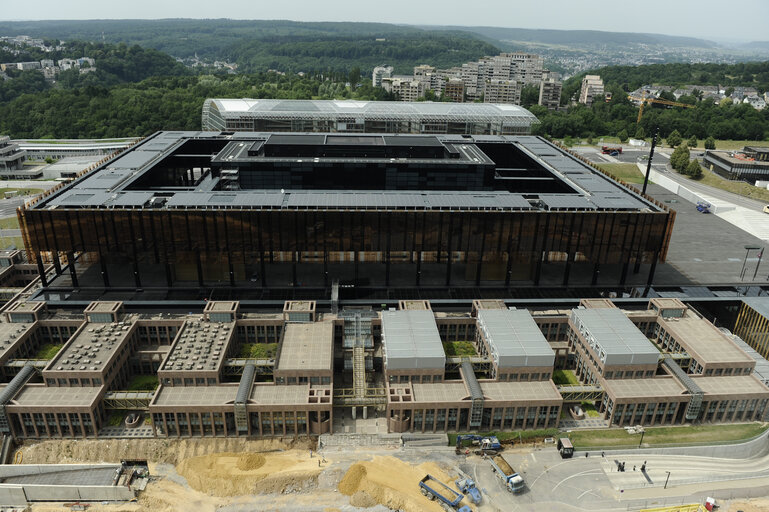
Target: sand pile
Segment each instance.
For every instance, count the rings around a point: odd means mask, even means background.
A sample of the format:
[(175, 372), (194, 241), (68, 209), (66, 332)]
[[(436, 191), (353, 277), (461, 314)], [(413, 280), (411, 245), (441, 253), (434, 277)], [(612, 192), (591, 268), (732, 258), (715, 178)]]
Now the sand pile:
[(237, 458), (236, 465), (237, 469), (244, 471), (250, 471), (255, 470), (259, 468), (264, 465), (266, 460), (265, 457), (259, 454), (244, 454)]
[[(406, 512), (443, 512), (441, 506), (423, 496), (419, 488), (419, 481), (428, 473), (453, 487), (452, 479), (442, 468), (430, 462), (415, 466), (396, 458), (388, 457), (376, 457), (370, 461), (359, 462), (351, 466), (339, 484), (339, 490), (343, 495), (351, 496), (350, 503), (355, 506), (367, 507), (381, 504), (389, 508)], [(352, 502), (366, 499), (366, 505)], [(468, 500), (463, 500), (462, 505), (469, 505)]]
[(230, 496), (260, 493), (278, 493), (307, 491), (317, 487), (317, 478), (322, 468), (318, 467), (318, 458), (309, 458), (307, 451), (292, 450), (284, 452), (274, 452), (262, 454), (254, 453), (237, 453), (229, 452), (203, 455), (183, 460), (177, 467), (178, 473), (185, 477), (191, 488), (213, 496)]
[(727, 512), (765, 512), (769, 511), (769, 499), (763, 498), (755, 498), (757, 499), (743, 500), (739, 500), (731, 502)]
[(364, 490), (361, 490), (356, 492), (351, 496), (350, 500), (350, 504), (356, 507), (364, 508), (368, 508), (377, 505), (377, 501)]

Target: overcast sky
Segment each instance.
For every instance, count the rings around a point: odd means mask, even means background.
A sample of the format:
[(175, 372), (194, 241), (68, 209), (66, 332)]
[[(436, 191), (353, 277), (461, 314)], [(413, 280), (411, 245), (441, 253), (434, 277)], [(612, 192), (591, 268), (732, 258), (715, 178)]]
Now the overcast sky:
[(632, 2), (625, 0), (549, 0), (545, 1), (499, 0), (385, 0), (233, 0), (222, 2), (207, 0), (47, 0), (28, 1), (8, 0), (1, 3), (0, 16), (3, 20), (53, 19), (190, 18), (284, 19), (303, 21), (362, 21), (411, 24), (472, 25), (531, 28), (574, 29), (656, 33), (699, 37), (714, 40), (768, 40), (769, 0), (743, 0), (733, 3), (720, 0), (672, 0), (656, 2)]

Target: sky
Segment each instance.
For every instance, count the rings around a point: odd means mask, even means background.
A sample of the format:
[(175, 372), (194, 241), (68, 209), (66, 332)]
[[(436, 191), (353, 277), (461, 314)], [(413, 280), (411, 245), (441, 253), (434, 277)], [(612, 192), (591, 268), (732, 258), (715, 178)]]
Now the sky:
[(621, 0), (554, 0), (542, 1), (520, 0), (385, 0), (230, 0), (222, 3), (206, 0), (37, 0), (33, 2), (7, 1), (0, 11), (2, 21), (46, 19), (95, 19), (222, 18), (245, 19), (287, 19), (299, 21), (359, 21), (413, 24), (483, 26), (530, 28), (600, 30), (618, 32), (642, 32), (697, 37), (718, 41), (740, 41), (769, 40), (766, 28), (769, 17), (769, 0), (743, 0), (734, 4), (720, 0), (672, 0), (650, 3)]

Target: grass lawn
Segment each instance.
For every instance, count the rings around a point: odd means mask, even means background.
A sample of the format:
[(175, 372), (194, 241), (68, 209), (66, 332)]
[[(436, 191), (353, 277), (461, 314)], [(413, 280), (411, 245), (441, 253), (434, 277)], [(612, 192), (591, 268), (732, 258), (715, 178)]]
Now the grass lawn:
[(105, 423), (109, 426), (115, 427), (120, 426), (123, 424), (125, 413), (117, 411), (111, 414)]
[(5, 192), (16, 191), (20, 197), (25, 195), (34, 196), (39, 194), (43, 192), (43, 189), (33, 188), (0, 188), (0, 197), (4, 197)]
[[(762, 423), (750, 423), (746, 424), (708, 425), (667, 427), (646, 427), (643, 441), (645, 445), (658, 445), (695, 443), (699, 444), (733, 442), (750, 439), (765, 431), (769, 425)], [(603, 447), (637, 446), (640, 441), (640, 434), (627, 434), (624, 429), (612, 428), (614, 429), (590, 430), (574, 430), (568, 434), (576, 449)]]
[(452, 342), (443, 342), (443, 346), (446, 356), (473, 356), (477, 355), (474, 345), (468, 341), (456, 341)]
[(593, 403), (586, 401), (582, 401), (580, 406), (587, 416), (594, 418), (599, 418), (601, 415), (595, 407)]
[(0, 219), (0, 229), (19, 229), (18, 218), (15, 216), (11, 217), (5, 218)]
[(132, 391), (154, 391), (158, 386), (159, 382), (157, 376), (143, 375), (135, 375), (129, 382), (125, 390)]
[(574, 372), (570, 370), (554, 370), (552, 380), (557, 385), (580, 385), (580, 384)]
[(641, 173), (636, 164), (632, 163), (600, 163), (596, 165), (614, 177), (629, 183), (642, 184), (645, 176)]
[(699, 182), (710, 186), (724, 190), (747, 197), (769, 203), (769, 190), (756, 187), (748, 183), (741, 181), (733, 181), (727, 180), (716, 174), (703, 166), (703, 175)]
[(13, 245), (17, 249), (24, 249), (24, 243), (22, 237), (0, 237), (0, 249), (10, 249)]
[(278, 343), (242, 343), (239, 356), (243, 358), (264, 359), (271, 359), (275, 358), (277, 351)]
[[(769, 141), (734, 140), (716, 140), (716, 150), (730, 150), (741, 149), (746, 146), (769, 146)], [(620, 144), (619, 139), (615, 136), (604, 136), (602, 137), (593, 137), (594, 146), (599, 147), (603, 145), (609, 145)], [(698, 139), (697, 149), (704, 150), (704, 139)], [(651, 144), (651, 135), (648, 135), (645, 139), (647, 143)], [(662, 140), (662, 146), (667, 148), (669, 146)], [(658, 139), (658, 148), (661, 142)], [(684, 141), (689, 140), (685, 136)], [(579, 139), (584, 142), (586, 139)], [(579, 143), (577, 146), (583, 145)], [(630, 134), (632, 139), (633, 134)]]
[(32, 359), (45, 360), (49, 360), (53, 359), (58, 352), (63, 346), (63, 344), (43, 344), (38, 350), (32, 358)]

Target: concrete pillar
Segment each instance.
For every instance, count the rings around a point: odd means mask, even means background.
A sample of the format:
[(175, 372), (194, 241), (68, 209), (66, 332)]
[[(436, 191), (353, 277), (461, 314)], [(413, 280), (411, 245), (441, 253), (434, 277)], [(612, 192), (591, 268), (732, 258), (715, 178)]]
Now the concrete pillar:
[(351, 409), (351, 417), (352, 419), (356, 419), (356, 409), (357, 409), (354, 405)]
[(363, 419), (367, 419), (367, 406), (363, 406), (362, 410), (363, 418)]

